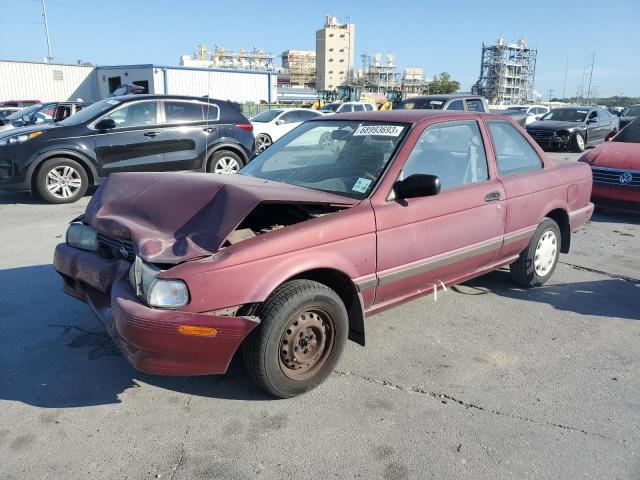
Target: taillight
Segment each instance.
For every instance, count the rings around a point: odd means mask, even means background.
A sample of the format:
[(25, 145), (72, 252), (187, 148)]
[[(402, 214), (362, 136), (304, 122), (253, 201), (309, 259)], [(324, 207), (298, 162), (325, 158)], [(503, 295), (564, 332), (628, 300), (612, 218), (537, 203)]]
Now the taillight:
[(243, 123), (241, 124), (235, 124), (235, 127), (251, 132), (253, 131), (253, 125), (250, 123)]

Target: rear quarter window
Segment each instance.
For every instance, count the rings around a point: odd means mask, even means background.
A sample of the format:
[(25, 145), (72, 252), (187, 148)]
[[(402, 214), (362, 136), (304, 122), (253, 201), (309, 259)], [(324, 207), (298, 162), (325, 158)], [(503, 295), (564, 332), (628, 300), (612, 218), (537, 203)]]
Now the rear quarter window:
[(518, 130), (509, 123), (503, 121), (489, 120), (487, 124), (495, 151), (498, 170), (499, 174), (503, 176), (515, 175), (536, 170), (543, 169), (543, 164), (541, 159), (531, 145)]

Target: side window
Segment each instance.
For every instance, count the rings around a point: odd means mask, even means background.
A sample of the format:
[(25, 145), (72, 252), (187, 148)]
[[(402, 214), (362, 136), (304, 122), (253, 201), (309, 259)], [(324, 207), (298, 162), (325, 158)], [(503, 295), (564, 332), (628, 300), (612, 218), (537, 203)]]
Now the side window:
[(203, 110), (206, 106), (202, 104), (193, 102), (166, 101), (164, 102), (165, 118), (166, 123), (178, 123), (201, 122), (204, 118), (204, 114)]
[(354, 111), (363, 111), (365, 110), (364, 105), (360, 104), (356, 104), (352, 107), (354, 107)]
[(597, 120), (598, 114), (596, 110), (589, 112), (588, 119), (591, 120)]
[(280, 118), (280, 119), (284, 124), (288, 124), (292, 123), (301, 122), (303, 121), (299, 111), (291, 111), (283, 114)]
[(207, 120), (212, 121), (216, 121), (220, 120), (220, 108), (218, 105), (211, 103), (203, 105), (204, 115)]
[(302, 121), (305, 121), (316, 117), (320, 114), (314, 111), (301, 111), (298, 113), (300, 113)]
[(487, 122), (496, 153), (496, 157), (499, 173), (504, 176), (517, 174), (534, 170), (542, 169), (543, 164), (537, 153), (525, 138), (511, 124), (501, 121), (494, 121), (492, 120)]
[(481, 99), (470, 99), (466, 100), (467, 110), (477, 112), (485, 112), (484, 104), (483, 103)]
[(485, 149), (477, 122), (473, 121), (462, 121), (435, 124), (427, 128), (422, 134), (408, 158), (403, 168), (402, 174), (404, 179), (413, 174), (429, 174), (438, 176), (443, 189), (484, 181), (489, 178)]
[(364, 107), (366, 111), (372, 111), (373, 109), (373, 105), (369, 104), (364, 104)]
[(338, 111), (341, 113), (348, 112), (353, 112), (353, 105), (349, 104), (345, 104), (340, 107)]
[(451, 102), (447, 108), (447, 110), (464, 110), (464, 105), (462, 100), (455, 100)]
[(114, 120), (118, 128), (123, 128), (156, 124), (157, 122), (156, 118), (157, 108), (156, 102), (134, 102), (116, 110), (102, 118), (106, 119), (109, 118)]

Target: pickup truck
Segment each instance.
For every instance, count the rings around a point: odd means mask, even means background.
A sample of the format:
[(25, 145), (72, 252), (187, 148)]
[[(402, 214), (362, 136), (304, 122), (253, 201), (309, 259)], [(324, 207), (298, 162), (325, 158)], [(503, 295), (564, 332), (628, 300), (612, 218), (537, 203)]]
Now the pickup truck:
[[(319, 385), (333, 370), (348, 339), (365, 344), (365, 317), (508, 265), (516, 284), (532, 288), (550, 280), (561, 252), (568, 253), (574, 230), (591, 218), (591, 169), (584, 163), (554, 164), (515, 121), (500, 115), (434, 110), (397, 110), (330, 115), (307, 121), (262, 152), (235, 176), (194, 173), (116, 173), (109, 176), (92, 198), (84, 214), (70, 224), (65, 241), (55, 249), (54, 266), (61, 275), (65, 292), (87, 303), (128, 360), (137, 370), (160, 375), (202, 375), (223, 373), (240, 347), (247, 371), (259, 386), (276, 397), (292, 397)], [(328, 131), (332, 142), (317, 142)]]

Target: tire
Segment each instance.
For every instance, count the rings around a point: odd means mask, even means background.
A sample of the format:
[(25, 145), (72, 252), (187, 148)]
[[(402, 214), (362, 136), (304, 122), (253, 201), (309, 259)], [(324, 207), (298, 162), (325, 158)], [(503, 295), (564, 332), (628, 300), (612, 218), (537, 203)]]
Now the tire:
[(324, 132), (321, 136), (318, 143), (321, 148), (325, 149), (329, 149), (333, 145), (333, 141), (331, 137), (331, 133), (329, 132)]
[(308, 280), (293, 280), (280, 285), (258, 309), (257, 314), (261, 321), (260, 326), (252, 332), (242, 346), (245, 367), (249, 375), (258, 386), (275, 397), (288, 398), (302, 394), (316, 387), (330, 375), (338, 361), (347, 339), (348, 331), (348, 319), (345, 306), (335, 291), (320, 283)]
[(265, 150), (270, 146), (271, 146), (273, 142), (270, 136), (266, 134), (261, 134), (256, 137), (255, 141), (256, 147), (256, 153), (260, 153)]
[(610, 141), (617, 133), (617, 131), (615, 129), (610, 132), (609, 133), (605, 138), (605, 142)]
[(228, 174), (237, 173), (244, 165), (242, 158), (237, 153), (227, 150), (221, 150), (212, 154), (207, 164), (207, 172), (211, 173)]
[(514, 280), (519, 284), (528, 288), (541, 285), (547, 282), (555, 270), (559, 257), (561, 241), (561, 235), (560, 230), (556, 222), (549, 218), (545, 218), (538, 227), (530, 243), (521, 253), (518, 259), (510, 265), (511, 274)]
[(584, 151), (586, 147), (586, 142), (584, 137), (582, 133), (576, 132), (572, 140), (572, 144), (571, 147), (573, 152), (580, 153)]
[(44, 201), (54, 204), (62, 204), (75, 202), (85, 194), (89, 185), (89, 181), (87, 173), (83, 166), (75, 160), (64, 158), (52, 158), (44, 162), (40, 167), (37, 174), (35, 182), (35, 188), (38, 194)]

